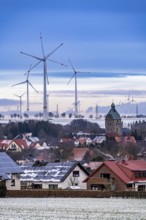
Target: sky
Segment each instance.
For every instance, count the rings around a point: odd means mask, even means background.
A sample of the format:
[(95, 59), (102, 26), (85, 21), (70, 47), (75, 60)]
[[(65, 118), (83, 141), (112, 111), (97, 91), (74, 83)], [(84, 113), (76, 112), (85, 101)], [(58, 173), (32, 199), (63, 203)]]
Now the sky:
[[(26, 92), (26, 84), (12, 87), (15, 84), (26, 80), (26, 73), (31, 65), (35, 65), (36, 60), (20, 53), (22, 51), (37, 56), (42, 57), (40, 34), (41, 31), (43, 41), (44, 49), (46, 55), (53, 51), (56, 47), (63, 43), (63, 45), (51, 55), (50, 59), (68, 66), (67, 67), (47, 60), (47, 68), (49, 83), (47, 87), (49, 111), (55, 111), (58, 105), (60, 113), (74, 107), (74, 77), (68, 85), (68, 82), (73, 74), (73, 71), (67, 59), (70, 59), (75, 69), (82, 72), (77, 74), (78, 98), (80, 102), (80, 111), (85, 112), (88, 107), (97, 105), (102, 106), (110, 105), (113, 101), (117, 104), (127, 102), (129, 97), (137, 103), (145, 102), (146, 98), (146, 24), (146, 0), (140, 0), (59, 0), (0, 0), (0, 25), (1, 29), (0, 40), (0, 111), (15, 110), (20, 109), (18, 96)], [(40, 64), (31, 71), (29, 80), (38, 91), (38, 94), (30, 87), (30, 111), (42, 111), (43, 107), (43, 66)], [(26, 93), (22, 98), (22, 109), (26, 112)]]

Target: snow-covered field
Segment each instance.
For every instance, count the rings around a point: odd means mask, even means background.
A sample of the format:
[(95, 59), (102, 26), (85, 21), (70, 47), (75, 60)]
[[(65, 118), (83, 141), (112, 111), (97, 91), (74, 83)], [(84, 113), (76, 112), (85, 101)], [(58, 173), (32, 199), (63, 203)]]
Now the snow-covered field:
[(31, 219), (38, 220), (45, 220), (49, 219), (54, 220), (66, 220), (64, 219), (71, 220), (88, 220), (88, 219), (92, 220), (96, 219), (105, 220), (146, 220), (146, 200), (142, 199), (130, 199), (112, 198), (106, 199), (108, 198), (103, 198), (98, 199), (94, 198), (0, 198), (0, 219), (3, 220), (33, 220)]

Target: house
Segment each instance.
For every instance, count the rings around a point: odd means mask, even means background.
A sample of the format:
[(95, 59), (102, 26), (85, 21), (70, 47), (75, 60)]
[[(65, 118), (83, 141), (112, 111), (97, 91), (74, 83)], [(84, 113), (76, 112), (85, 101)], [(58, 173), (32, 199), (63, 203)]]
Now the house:
[(146, 161), (136, 160), (123, 160), (121, 161), (107, 161), (102, 163), (84, 182), (88, 183), (87, 184), (87, 189), (95, 190), (129, 190), (142, 191), (146, 191)]
[(0, 140), (0, 149), (8, 151), (21, 152), (23, 151), (21, 150), (28, 149), (30, 145), (30, 143), (28, 143), (26, 139), (15, 139), (13, 140)]
[(115, 107), (115, 105), (116, 104), (112, 103), (110, 111), (108, 113), (105, 118), (105, 132), (107, 137), (114, 138), (116, 136), (121, 136), (122, 134), (122, 123), (121, 118), (118, 112)]
[(20, 190), (20, 181), (19, 176), (23, 171), (8, 155), (6, 152), (0, 152), (0, 180), (3, 180), (5, 183), (8, 191), (9, 190)]
[(122, 136), (124, 137), (118, 136), (116, 136), (114, 137), (116, 142), (119, 143), (121, 143), (125, 145), (129, 143), (134, 144), (136, 144), (136, 140), (134, 136)]
[(77, 187), (81, 189), (86, 189), (86, 185), (87, 184), (82, 181), (88, 176), (88, 172), (82, 167), (80, 163), (76, 162), (65, 162), (51, 163), (41, 162), (37, 161), (35, 164), (30, 162), (26, 163), (21, 166), (24, 172), (20, 177), (21, 183), (22, 188), (32, 188), (53, 189), (66, 189), (72, 187)]
[(14, 139), (16, 140), (12, 140), (8, 145), (6, 149), (6, 151), (10, 151), (21, 152), (25, 149), (28, 149), (29, 147), (29, 146), (28, 142), (24, 139)]

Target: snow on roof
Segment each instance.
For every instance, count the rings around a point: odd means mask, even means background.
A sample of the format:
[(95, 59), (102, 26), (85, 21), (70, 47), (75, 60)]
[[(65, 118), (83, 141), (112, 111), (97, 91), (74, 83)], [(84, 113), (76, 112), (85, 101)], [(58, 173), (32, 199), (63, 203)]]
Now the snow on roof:
[(63, 162), (61, 163), (47, 163), (46, 165), (40, 166), (33, 166), (32, 164), (26, 165), (21, 166), (24, 172), (24, 173), (20, 175), (20, 180), (23, 181), (41, 181), (58, 182), (62, 182), (67, 175), (68, 177), (68, 175), (77, 164), (76, 162)]
[(106, 140), (106, 137), (104, 136), (96, 136), (93, 140), (93, 142), (100, 143), (101, 143)]

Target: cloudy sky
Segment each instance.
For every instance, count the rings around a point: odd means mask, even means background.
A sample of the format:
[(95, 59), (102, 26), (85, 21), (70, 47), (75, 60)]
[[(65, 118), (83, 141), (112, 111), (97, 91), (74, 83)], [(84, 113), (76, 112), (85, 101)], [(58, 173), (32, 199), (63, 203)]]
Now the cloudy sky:
[[(80, 102), (80, 110), (85, 111), (89, 106), (102, 105), (110, 105), (113, 100), (117, 104), (120, 102), (126, 102), (129, 96), (137, 102), (144, 102), (146, 99), (146, 13), (146, 0), (59, 0), (0, 0), (0, 25), (1, 29), (0, 40), (0, 50), (1, 54), (0, 59), (0, 110), (14, 110), (19, 108), (19, 98), (14, 95), (22, 95), (26, 90), (26, 84), (19, 86), (11, 87), (12, 85), (26, 80), (26, 73), (30, 65), (34, 65), (37, 61), (30, 57), (20, 54), (21, 51), (37, 56), (42, 57), (40, 37), (40, 31), (42, 34), (45, 54), (49, 53), (62, 43), (64, 44), (49, 58), (58, 62), (66, 64), (67, 67), (49, 61), (47, 62), (49, 83), (48, 87), (49, 101), (49, 111), (55, 110), (57, 103), (61, 112), (73, 107), (74, 99), (74, 79), (67, 85), (70, 78), (73, 74), (73, 72), (68, 61), (69, 58), (76, 70), (86, 72), (78, 74), (78, 99)], [(41, 111), (43, 107), (42, 99), (43, 89), (43, 67), (41, 64), (33, 69), (30, 74), (30, 81), (39, 92), (38, 94), (32, 89), (30, 89), (30, 110), (36, 110)], [(22, 96), (23, 106), (23, 111), (26, 111), (26, 95)]]

